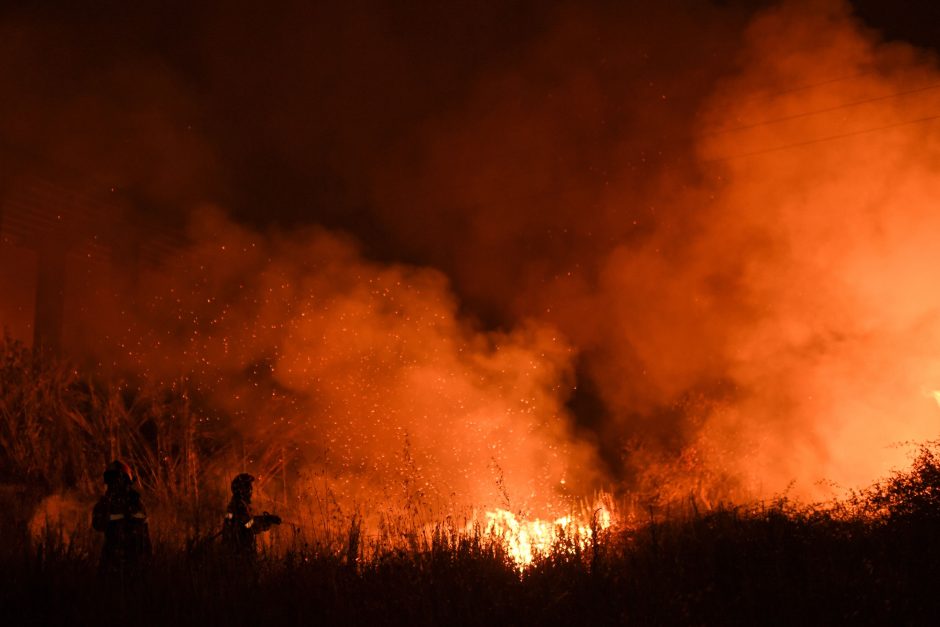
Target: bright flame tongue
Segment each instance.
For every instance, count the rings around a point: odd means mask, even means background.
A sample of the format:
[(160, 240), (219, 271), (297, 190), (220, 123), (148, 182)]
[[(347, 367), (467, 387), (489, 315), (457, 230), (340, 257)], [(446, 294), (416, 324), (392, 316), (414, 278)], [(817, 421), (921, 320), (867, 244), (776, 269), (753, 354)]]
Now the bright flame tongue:
[[(576, 546), (582, 550), (590, 546), (593, 533), (591, 525), (574, 519), (571, 515), (558, 518), (552, 522), (536, 518), (531, 520), (520, 520), (510, 511), (498, 509), (486, 513), (486, 521), (485, 534), (501, 541), (512, 558), (520, 568), (530, 565), (537, 555), (550, 553), (553, 549), (557, 550), (561, 541), (566, 542), (568, 547)], [(596, 527), (601, 530), (607, 529), (611, 523), (611, 517), (607, 509), (598, 509)], [(467, 528), (468, 532), (472, 532), (472, 523)]]

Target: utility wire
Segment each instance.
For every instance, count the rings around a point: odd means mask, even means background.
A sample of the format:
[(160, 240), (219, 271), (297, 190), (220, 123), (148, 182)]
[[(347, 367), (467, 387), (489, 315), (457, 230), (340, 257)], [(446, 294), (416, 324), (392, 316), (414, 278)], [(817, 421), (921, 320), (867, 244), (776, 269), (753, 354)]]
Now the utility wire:
[(770, 99), (796, 92), (809, 90), (836, 83), (863, 77), (876, 73), (877, 71), (873, 69), (847, 75), (827, 79), (817, 82), (788, 88), (777, 91), (764, 94), (760, 93), (756, 93), (745, 98), (745, 102), (750, 102), (760, 100)]
[[(752, 157), (777, 152), (859, 136), (899, 127), (932, 121), (940, 118), (940, 113), (923, 117), (855, 131), (833, 135), (761, 149), (753, 151), (708, 159), (699, 160), (698, 163), (705, 164), (714, 164)], [(545, 198), (557, 194), (554, 190), (546, 188), (528, 193), (505, 195), (499, 199), (503, 202), (510, 202), (531, 201)], [(470, 208), (483, 206), (488, 203), (476, 202), (472, 203), (457, 203), (463, 207)], [(492, 182), (506, 177), (491, 177), (487, 182)], [(595, 187), (588, 185), (576, 187), (584, 189)], [(390, 200), (397, 201), (403, 200), (399, 196)], [(930, 88), (940, 88), (940, 84)], [(894, 97), (893, 95), (878, 98)]]
[[(776, 124), (781, 122), (804, 118), (862, 105), (940, 89), (940, 83), (932, 83), (924, 86), (883, 95), (853, 101), (833, 106), (724, 129), (718, 129), (666, 142), (667, 144), (691, 141)], [(742, 153), (707, 159), (700, 162), (707, 164), (746, 158), (857, 136), (907, 125), (926, 122), (940, 118), (940, 114), (929, 116), (851, 132), (839, 134)], [(15, 153), (39, 165), (43, 164), (103, 186), (109, 184), (93, 172), (81, 172), (71, 164), (53, 163), (33, 150), (0, 137), (0, 148)], [(872, 70), (795, 87), (765, 95), (758, 95), (753, 98), (769, 98), (854, 79), (874, 73)], [(538, 199), (554, 194), (553, 190), (545, 189), (536, 192), (510, 195), (503, 200), (518, 201)], [(493, 183), (506, 177), (501, 175), (494, 177), (488, 177), (486, 183)], [(482, 203), (470, 203), (463, 206), (477, 206)], [(655, 156), (657, 151), (649, 150), (650, 156)], [(475, 183), (465, 187), (476, 187)]]
[(888, 100), (913, 94), (926, 92), (940, 88), (940, 83), (934, 83), (916, 88), (884, 95), (861, 99), (824, 108), (747, 124), (705, 132), (698, 135), (700, 137), (708, 137), (740, 131), (821, 114), (871, 103)]
[(750, 157), (832, 141), (853, 137), (913, 124), (928, 122), (933, 120), (940, 119), (940, 113), (930, 116), (898, 122), (886, 125), (808, 140), (754, 151), (750, 152), (704, 160), (703, 163), (714, 163)]

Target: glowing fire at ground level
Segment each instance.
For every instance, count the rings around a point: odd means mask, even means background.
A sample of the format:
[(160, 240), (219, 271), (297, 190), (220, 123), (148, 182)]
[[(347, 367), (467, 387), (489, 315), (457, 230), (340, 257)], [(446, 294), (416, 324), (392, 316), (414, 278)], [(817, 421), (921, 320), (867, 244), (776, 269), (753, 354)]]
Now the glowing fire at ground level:
[[(519, 518), (509, 511), (501, 509), (486, 512), (485, 517), (486, 522), (483, 531), (485, 535), (500, 540), (512, 558), (521, 569), (528, 566), (540, 555), (545, 555), (556, 550), (584, 550), (590, 547), (595, 534), (607, 529), (611, 526), (611, 515), (607, 509), (600, 507), (594, 511), (593, 520), (586, 522), (571, 515), (558, 518), (553, 521)], [(474, 523), (468, 523), (466, 530), (469, 534), (476, 531)]]

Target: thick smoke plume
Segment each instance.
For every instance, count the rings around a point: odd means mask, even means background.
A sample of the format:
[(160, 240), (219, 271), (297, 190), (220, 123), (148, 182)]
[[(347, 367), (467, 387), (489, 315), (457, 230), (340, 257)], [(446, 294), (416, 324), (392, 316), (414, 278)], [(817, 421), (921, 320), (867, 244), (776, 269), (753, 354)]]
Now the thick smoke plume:
[[(593, 422), (608, 456), (623, 462), (622, 477), (676, 482), (679, 490), (690, 488), (675, 471), (726, 487), (728, 479), (751, 494), (780, 491), (792, 483), (801, 495), (824, 495), (820, 480), (848, 488), (872, 480), (905, 461), (902, 442), (935, 438), (938, 412), (930, 391), (938, 385), (937, 302), (931, 280), (940, 217), (935, 210), (940, 75), (933, 59), (901, 43), (884, 43), (854, 19), (843, 2), (793, 2), (759, 13), (744, 30), (732, 58), (702, 54), (700, 65), (669, 65), (685, 44), (703, 53), (709, 49), (699, 31), (689, 39), (683, 19), (651, 30), (666, 45), (615, 35), (595, 24), (579, 33), (576, 20), (568, 20), (523, 60), (482, 83), (465, 109), (436, 125), (425, 145), (415, 204), (461, 235), (423, 240), (467, 292), (507, 312), (553, 321), (573, 343), (602, 404)], [(650, 59), (657, 69), (647, 84), (638, 82), (637, 59)], [(704, 103), (694, 99), (695, 77), (714, 79)], [(403, 192), (391, 182), (378, 193), (386, 201)], [(668, 103), (695, 101), (695, 111)]]
[[(938, 260), (940, 75), (935, 59), (904, 43), (886, 43), (856, 20), (845, 1), (789, 1), (754, 13), (696, 2), (552, 6), (533, 19), (464, 7), (450, 16), (402, 12), (292, 8), (291, 19), (245, 20), (241, 13), (199, 14), (183, 63), (165, 65), (139, 55), (92, 73), (101, 56), (72, 59), (51, 76), (82, 74), (65, 96), (12, 63), (2, 66), (4, 81), (35, 97), (12, 98), (4, 137), (64, 161), (86, 161), (145, 201), (176, 207), (220, 196), (238, 219), (213, 211), (195, 211), (183, 247), (137, 278), (137, 301), (106, 287), (70, 344), (100, 363), (167, 383), (185, 376), (236, 425), (241, 440), (289, 450), (307, 470), (323, 473), (352, 498), (377, 498), (404, 482), (435, 503), (547, 508), (558, 498), (604, 484), (629, 492), (767, 495), (788, 488), (810, 498), (873, 480), (906, 460), (900, 442), (934, 438), (940, 414), (932, 391), (940, 387), (940, 300), (930, 272)], [(22, 18), (4, 45), (35, 57), (60, 32)], [(259, 58), (243, 45), (239, 23), (276, 42)], [(108, 123), (114, 119), (139, 154), (128, 160)], [(264, 227), (268, 213), (298, 229)], [(457, 39), (458, 24), (481, 36)], [(24, 171), (37, 167), (7, 154)], [(316, 37), (297, 36), (304, 23)]]
[[(448, 191), (470, 185), (473, 191), (452, 203), (458, 216), (445, 219), (469, 227), (477, 239), (436, 242), (444, 250), (455, 244), (467, 257), (455, 263), (458, 279), (487, 295), (493, 260), (525, 272), (498, 297), (515, 312), (553, 321), (576, 346), (607, 414), (598, 430), (617, 446), (633, 476), (660, 472), (656, 459), (689, 464), (693, 473), (736, 478), (751, 493), (773, 493), (793, 482), (802, 495), (819, 495), (819, 480), (856, 487), (905, 462), (900, 442), (935, 438), (939, 414), (930, 392), (940, 384), (936, 291), (932, 286), (940, 221), (934, 203), (938, 177), (937, 113), (940, 109), (940, 74), (933, 59), (903, 44), (885, 44), (855, 21), (841, 2), (796, 2), (763, 12), (746, 29), (728, 75), (717, 81), (697, 117), (670, 121), (680, 138), (649, 136), (659, 122), (646, 92), (620, 93), (616, 81), (605, 81), (603, 62), (594, 71), (564, 66), (566, 45), (558, 44), (481, 90), (476, 103), (431, 137), (425, 168), (440, 205)], [(491, 147), (493, 137), (519, 138), (535, 158), (522, 161), (506, 154), (513, 146)], [(523, 182), (472, 186), (493, 172), (517, 174)], [(549, 242), (552, 254), (534, 256), (526, 241)], [(675, 96), (676, 70), (661, 88), (663, 101)], [(554, 73), (548, 87), (531, 80), (541, 66)], [(624, 120), (624, 112), (647, 117), (621, 129), (605, 130)], [(676, 152), (686, 131), (693, 151), (689, 159)], [(522, 184), (538, 193), (522, 199), (511, 195)], [(599, 60), (631, 52), (627, 42)], [(596, 128), (598, 140), (586, 143), (585, 128)], [(642, 170), (647, 159), (657, 162), (651, 174)], [(638, 150), (644, 142), (658, 152)]]
[(732, 423), (763, 455), (742, 469), (768, 485), (826, 479), (851, 488), (904, 464), (906, 449), (891, 445), (936, 438), (939, 415), (932, 391), (940, 386), (939, 301), (932, 277), (939, 256), (940, 213), (936, 211), (940, 149), (936, 139), (940, 109), (940, 78), (935, 59), (902, 44), (885, 44), (848, 17), (841, 3), (797, 4), (767, 12), (749, 27), (742, 71), (715, 93), (708, 118), (714, 133), (704, 135), (699, 150), (708, 172), (717, 178), (715, 207), (708, 209), (699, 251), (733, 268), (743, 288), (740, 300), (750, 312), (750, 323), (733, 330), (727, 352), (729, 374), (744, 393), (730, 411), (712, 421), (726, 429)]
[(561, 511), (571, 488), (584, 489), (594, 477), (591, 448), (574, 441), (564, 402), (571, 388), (570, 347), (551, 327), (534, 321), (509, 332), (482, 332), (461, 318), (445, 277), (433, 269), (366, 262), (350, 240), (317, 228), (265, 236), (236, 225), (216, 211), (199, 212), (189, 232), (190, 245), (178, 256), (142, 278), (146, 287), (136, 315), (112, 319), (98, 315), (91, 341), (125, 347), (114, 364), (169, 386), (181, 374), (230, 419), (251, 450), (279, 449), (297, 465), (321, 475), (338, 494), (357, 503), (415, 497), (438, 512), (450, 507), (496, 505), (542, 512)]

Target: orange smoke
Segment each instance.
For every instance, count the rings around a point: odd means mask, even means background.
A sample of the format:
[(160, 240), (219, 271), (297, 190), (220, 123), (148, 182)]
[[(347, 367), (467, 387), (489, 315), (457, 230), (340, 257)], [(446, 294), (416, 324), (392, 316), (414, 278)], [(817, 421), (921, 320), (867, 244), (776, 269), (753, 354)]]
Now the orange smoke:
[[(932, 206), (940, 188), (940, 74), (935, 59), (903, 43), (884, 43), (854, 18), (846, 1), (799, 0), (752, 15), (702, 2), (616, 3), (599, 9), (564, 3), (527, 26), (524, 42), (505, 35), (487, 55), (450, 51), (462, 63), (455, 79), (439, 38), (399, 41), (390, 16), (339, 12), (348, 30), (301, 11), (324, 37), (282, 37), (278, 18), (261, 25), (290, 71), (284, 79), (256, 67), (249, 91), (225, 54), (210, 49), (204, 67), (214, 100), (190, 103), (183, 79), (133, 59), (112, 68), (100, 91), (42, 109), (49, 93), (18, 98), (5, 133), (19, 144), (43, 144), (62, 160), (97, 162), (103, 174), (173, 206), (209, 196), (226, 181), (233, 194), (301, 182), (304, 191), (283, 196), (354, 232), (356, 238), (314, 226), (296, 233), (243, 227), (213, 211), (196, 213), (184, 249), (140, 277), (137, 303), (107, 286), (81, 306), (71, 346), (101, 363), (165, 383), (188, 377), (211, 408), (232, 421), (235, 435), (228, 454), (252, 457), (238, 440), (287, 451), (301, 468), (321, 474), (352, 500), (380, 499), (402, 490), (433, 504), (553, 512), (562, 498), (604, 484), (635, 492), (768, 495), (790, 486), (804, 497), (866, 483), (905, 462), (903, 442), (936, 437), (940, 381), (940, 301), (931, 272), (939, 261), (940, 213)], [(244, 92), (253, 105), (235, 112), (245, 136), (228, 137), (223, 115), (201, 117), (210, 131), (193, 133), (187, 120)], [(27, 94), (35, 73), (0, 62), (0, 78)], [(141, 159), (131, 160), (109, 126), (123, 119)], [(37, 56), (59, 32), (47, 26), (26, 50)], [(253, 151), (259, 137), (277, 144), (276, 157)], [(447, 84), (438, 93), (426, 76), (433, 74)], [(260, 208), (239, 210), (260, 223)], [(269, 83), (281, 99), (264, 100)]]
[[(158, 272), (146, 277), (148, 297), (140, 306), (140, 317), (119, 330), (111, 320), (94, 335), (128, 347), (118, 361), (153, 380), (169, 383), (183, 372), (212, 403), (230, 414), (243, 437), (266, 446), (283, 447), (310, 472), (323, 472), (335, 491), (351, 501), (419, 496), (423, 503), (440, 511), (445, 507), (494, 506), (548, 512), (564, 507), (564, 497), (593, 477), (590, 448), (573, 440), (564, 401), (571, 387), (570, 347), (551, 327), (534, 321), (509, 332), (482, 332), (460, 317), (445, 277), (433, 270), (364, 261), (351, 242), (322, 230), (264, 236), (241, 227), (212, 211), (201, 213), (190, 232), (192, 245)], [(413, 493), (400, 494), (404, 482)]]
[[(733, 242), (763, 242), (761, 253), (738, 259), (756, 315), (752, 323), (738, 331), (733, 345), (731, 373), (748, 394), (733, 411), (743, 441), (758, 442), (761, 455), (742, 468), (755, 479), (778, 487), (795, 478), (805, 488), (814, 480), (829, 479), (844, 487), (856, 487), (906, 463), (906, 449), (891, 445), (936, 438), (940, 417), (930, 397), (940, 378), (940, 305), (931, 271), (940, 259), (940, 215), (935, 208), (940, 160), (936, 138), (940, 113), (940, 75), (935, 60), (903, 44), (885, 44), (848, 17), (841, 2), (788, 4), (764, 15), (749, 27), (743, 70), (716, 93), (707, 114), (714, 133), (703, 136), (700, 153), (709, 174), (721, 179), (702, 241), (709, 253)], [(783, 86), (809, 86), (779, 94)]]
[[(713, 40), (681, 17), (665, 26), (652, 17), (649, 31), (618, 38), (602, 24), (566, 19), (516, 63), (483, 82), (468, 107), (439, 123), (426, 140), (426, 160), (413, 175), (419, 193), (407, 202), (461, 231), (459, 236), (422, 240), (427, 246), (456, 249), (462, 256), (433, 251), (467, 293), (514, 317), (531, 316), (554, 323), (574, 345), (600, 400), (600, 415), (586, 417), (629, 485), (648, 475), (708, 491), (701, 481), (763, 495), (788, 488), (812, 498), (828, 492), (818, 482), (853, 488), (906, 463), (902, 442), (935, 438), (940, 415), (931, 399), (940, 371), (937, 291), (932, 284), (940, 219), (932, 204), (937, 192), (940, 77), (935, 60), (902, 43), (882, 43), (851, 16), (846, 2), (786, 2), (757, 16), (744, 31), (730, 62), (700, 53), (701, 63), (662, 73), (680, 53), (661, 42), (692, 41), (704, 51)], [(398, 211), (399, 184), (380, 177), (379, 198)], [(720, 77), (696, 107), (689, 89), (709, 74)], [(642, 59), (659, 69), (643, 82)], [(511, 283), (497, 279), (502, 271), (514, 275)]]

